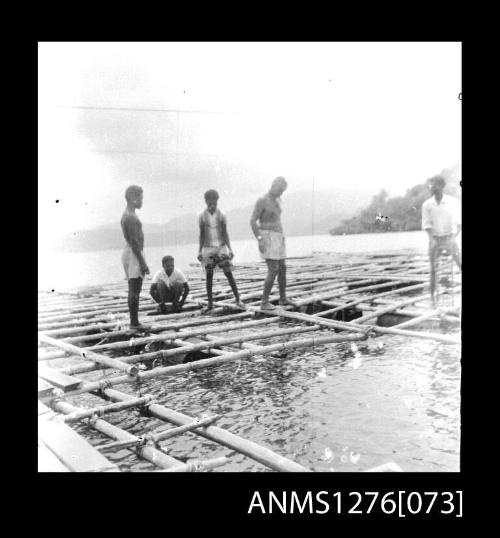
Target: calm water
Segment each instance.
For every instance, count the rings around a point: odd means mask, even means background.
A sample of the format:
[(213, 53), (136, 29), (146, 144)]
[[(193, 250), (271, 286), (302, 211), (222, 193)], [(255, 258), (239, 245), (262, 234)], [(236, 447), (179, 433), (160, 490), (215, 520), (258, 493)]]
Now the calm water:
[[(263, 445), (315, 471), (361, 471), (393, 460), (406, 471), (459, 471), (460, 439), (460, 350), (458, 346), (413, 338), (385, 335), (365, 342), (327, 345), (291, 352), (284, 358), (262, 357), (151, 381), (140, 386), (124, 385), (116, 388), (131, 394), (152, 393), (159, 403), (193, 417), (206, 413), (223, 415), (216, 425)], [(366, 252), (406, 249), (425, 251), (426, 239), (424, 232), (333, 237), (288, 238), (289, 256), (307, 255), (313, 251)], [(63, 275), (67, 286), (104, 283), (123, 278), (119, 251), (62, 255), (45, 283), (57, 289), (54, 283)], [(230, 463), (218, 471), (266, 471), (261, 464), (193, 434), (186, 434), (165, 442), (168, 454), (180, 460), (230, 455)], [(108, 416), (108, 421), (140, 436), (150, 429), (172, 427), (156, 419), (141, 417), (135, 409)], [(197, 245), (146, 249), (150, 266), (166, 252), (173, 253), (180, 267), (193, 263)], [(107, 455), (124, 470), (137, 471), (153, 470), (154, 466), (124, 449)], [(258, 260), (254, 241), (234, 241), (237, 262)], [(80, 425), (79, 430), (96, 445), (110, 440), (87, 426)], [(101, 404), (102, 400), (86, 394), (77, 402), (84, 405)], [(267, 344), (277, 340), (268, 340), (254, 343)], [(428, 329), (438, 332), (442, 329), (436, 326)]]
[[(63, 290), (67, 288), (116, 282), (124, 279), (123, 269), (121, 263), (121, 250), (108, 250), (95, 252), (58, 254), (39, 252), (39, 289), (48, 289)], [(426, 251), (427, 239), (424, 231), (337, 236), (325, 235), (287, 238), (287, 253), (290, 257), (311, 255), (313, 251), (321, 251), (345, 253), (356, 253), (410, 249), (422, 252)], [(176, 267), (187, 268), (189, 264), (196, 263), (198, 244), (188, 244), (160, 247), (145, 248), (146, 258), (152, 272), (161, 267), (161, 258), (166, 254), (172, 254), (176, 259)], [(234, 264), (260, 261), (256, 240), (251, 239), (231, 242), (235, 255)]]
[[(460, 423), (460, 360), (458, 347), (431, 341), (386, 335), (365, 342), (334, 344), (289, 353), (285, 358), (263, 357), (150, 381), (140, 386), (126, 385), (117, 388), (131, 394), (154, 394), (159, 403), (193, 417), (201, 417), (203, 413), (223, 415), (216, 425), (263, 445), (315, 471), (361, 471), (393, 460), (406, 471), (459, 471)], [(168, 454), (180, 460), (231, 455), (231, 463), (218, 470), (223, 471), (266, 471), (261, 464), (193, 434), (186, 434), (165, 442)], [(151, 429), (171, 427), (156, 419), (141, 417), (136, 409), (109, 416), (108, 421), (140, 436)], [(141, 462), (126, 449), (108, 455), (124, 470), (137, 471), (154, 469), (149, 462)], [(95, 444), (106, 442), (105, 437), (86, 426), (80, 426), (81, 432)], [(103, 402), (86, 394), (79, 404), (96, 405)]]

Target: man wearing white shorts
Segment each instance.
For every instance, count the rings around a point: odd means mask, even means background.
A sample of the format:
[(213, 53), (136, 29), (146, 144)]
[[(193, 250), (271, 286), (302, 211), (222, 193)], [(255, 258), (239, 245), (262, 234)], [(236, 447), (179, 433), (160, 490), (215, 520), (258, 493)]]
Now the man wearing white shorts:
[(277, 308), (268, 301), (276, 276), (278, 277), (278, 282), (280, 298), (279, 305), (294, 305), (286, 297), (286, 246), (281, 221), (281, 201), (280, 197), (287, 188), (287, 181), (282, 177), (276, 177), (268, 193), (257, 200), (250, 222), (254, 235), (258, 241), (258, 245), (262, 258), (267, 262), (268, 272), (264, 284), (264, 288), (261, 303), (261, 310), (271, 310)]
[(128, 304), (130, 316), (130, 328), (136, 330), (147, 330), (149, 327), (140, 323), (138, 319), (139, 301), (144, 276), (149, 273), (149, 269), (146, 263), (143, 252), (144, 246), (144, 236), (142, 228), (142, 224), (135, 212), (136, 209), (141, 209), (143, 202), (143, 191), (141, 187), (133, 184), (126, 189), (125, 196), (127, 202), (127, 206), (121, 218), (121, 227), (126, 243), (122, 256), (122, 262), (128, 283)]

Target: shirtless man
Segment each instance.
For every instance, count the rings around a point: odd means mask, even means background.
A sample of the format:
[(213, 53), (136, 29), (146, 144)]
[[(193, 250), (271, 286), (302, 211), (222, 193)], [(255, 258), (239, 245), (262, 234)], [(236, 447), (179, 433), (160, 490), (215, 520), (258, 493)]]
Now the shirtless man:
[(141, 222), (135, 212), (136, 209), (141, 209), (143, 202), (143, 191), (140, 186), (132, 185), (127, 188), (125, 192), (125, 198), (127, 202), (127, 206), (121, 218), (121, 226), (126, 243), (122, 256), (122, 261), (126, 277), (128, 280), (128, 304), (130, 316), (130, 328), (136, 330), (147, 330), (149, 327), (140, 323), (138, 319), (139, 301), (144, 275), (149, 274), (149, 269), (146, 263), (143, 252), (144, 244), (144, 236)]
[(275, 306), (268, 301), (276, 276), (278, 280), (280, 298), (279, 305), (295, 305), (286, 297), (286, 251), (285, 240), (281, 223), (281, 201), (280, 197), (287, 188), (287, 181), (282, 177), (277, 177), (273, 182), (269, 192), (257, 200), (250, 222), (254, 234), (258, 242), (258, 246), (262, 257), (267, 262), (268, 272), (264, 284), (264, 288), (261, 303), (261, 310), (274, 310)]

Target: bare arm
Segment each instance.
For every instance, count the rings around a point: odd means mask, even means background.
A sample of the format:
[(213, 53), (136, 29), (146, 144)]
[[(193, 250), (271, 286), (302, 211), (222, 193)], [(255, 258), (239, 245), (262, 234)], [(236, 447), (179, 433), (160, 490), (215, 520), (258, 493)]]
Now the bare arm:
[(230, 243), (230, 241), (227, 229), (226, 221), (222, 219), (221, 224), (221, 229), (222, 239), (224, 243), (225, 244), (226, 244), (229, 250), (230, 254), (232, 253), (232, 249)]
[(201, 258), (202, 250), (205, 240), (205, 231), (203, 223), (202, 223), (200, 219), (199, 226), (199, 247), (198, 258), (201, 262)]
[(422, 229), (426, 231), (428, 236), (429, 242), (430, 247), (433, 247), (434, 241), (432, 234), (432, 218), (428, 206), (424, 204), (422, 207)]
[(260, 235), (260, 231), (257, 222), (259, 220), (263, 210), (263, 206), (261, 200), (259, 199), (256, 203), (250, 220), (250, 224), (253, 232), (256, 238)]
[(127, 242), (130, 246), (134, 254), (137, 258), (142, 269), (145, 273), (149, 273), (149, 269), (143, 256), (139, 237), (141, 233), (140, 225), (136, 219), (130, 218), (126, 218), (123, 224), (125, 238)]
[(184, 289), (183, 290), (183, 294), (181, 299), (180, 300), (179, 305), (182, 307), (190, 290), (187, 282), (186, 281), (183, 285)]

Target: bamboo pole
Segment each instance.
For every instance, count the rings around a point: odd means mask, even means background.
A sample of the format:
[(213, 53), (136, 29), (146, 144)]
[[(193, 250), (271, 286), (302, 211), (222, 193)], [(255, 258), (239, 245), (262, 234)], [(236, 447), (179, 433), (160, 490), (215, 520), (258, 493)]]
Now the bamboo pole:
[[(101, 451), (125, 448), (136, 445), (143, 444), (150, 441), (156, 445), (161, 441), (212, 424), (221, 416), (219, 414), (214, 416), (200, 420), (194, 419), (193, 423), (182, 426), (171, 428), (155, 434), (151, 433), (135, 440), (131, 440), (119, 441), (107, 444), (95, 446), (95, 448)], [(115, 403), (110, 405), (127, 405), (127, 400)]]
[(419, 277), (421, 276), (407, 276), (403, 274), (392, 275), (389, 273), (384, 274), (370, 273), (365, 274), (361, 273), (362, 274), (352, 274), (349, 276), (353, 277), (366, 278), (370, 278), (382, 280), (382, 279), (387, 280), (397, 280), (413, 282), (420, 282), (424, 283), (429, 281), (429, 278), (425, 276)]
[(118, 307), (124, 308), (128, 308), (127, 301), (123, 299), (115, 300), (111, 300), (109, 299), (100, 303), (87, 304), (75, 299), (75, 304), (70, 308), (66, 307), (56, 311), (40, 312), (38, 316), (41, 322), (57, 317), (70, 315), (73, 316), (78, 316), (86, 313), (90, 314), (96, 311), (100, 311)]
[[(97, 323), (90, 320), (90, 325), (80, 324), (76, 327), (65, 327), (39, 331), (49, 336), (68, 337), (87, 331), (101, 330), (113, 328), (120, 324), (128, 325), (129, 323), (128, 315), (124, 315), (110, 320), (109, 315), (103, 318), (104, 322), (98, 321)], [(148, 316), (151, 322), (157, 322), (171, 320), (179, 320), (192, 317), (197, 317), (200, 315), (198, 306), (192, 306), (184, 307), (183, 312), (179, 313), (159, 314), (155, 316)]]
[(322, 316), (329, 315), (353, 306), (384, 296), (409, 292), (407, 291), (412, 291), (425, 288), (428, 285), (424, 284), (415, 284), (417, 285), (412, 285), (385, 292), (374, 294), (370, 296), (366, 296), (344, 303), (344, 304), (329, 310), (317, 314), (315, 315)]
[[(98, 315), (104, 315), (110, 313), (123, 313), (128, 312), (128, 305), (112, 307), (98, 310), (94, 310), (87, 312), (78, 313), (78, 318), (90, 318), (94, 317)], [(74, 312), (73, 314), (57, 315), (56, 316), (44, 317), (41, 321), (44, 323), (51, 323), (61, 321), (65, 321), (72, 320), (76, 314)], [(157, 308), (157, 304), (152, 302), (152, 305), (143, 305), (144, 300), (141, 305), (141, 312), (144, 312), (154, 310)]]
[(400, 329), (415, 325), (423, 321), (427, 320), (436, 316), (443, 317), (445, 313), (449, 313), (453, 312), (457, 310), (457, 308), (453, 308), (443, 311), (438, 309), (432, 310), (432, 311), (422, 315), (414, 318), (405, 322), (400, 323), (394, 326)]
[(111, 358), (106, 356), (100, 355), (88, 350), (84, 350), (70, 344), (65, 343), (44, 335), (38, 335), (38, 340), (59, 348), (83, 358), (113, 368), (126, 372), (130, 376), (135, 376), (138, 372), (137, 366), (133, 365), (129, 365), (119, 360)]
[[(168, 455), (154, 447), (149, 445), (143, 446), (132, 446), (128, 449), (136, 453), (140, 457), (162, 468), (167, 468), (182, 465), (182, 462)], [(118, 440), (134, 440), (138, 437), (131, 434), (109, 423), (102, 419), (94, 419), (89, 421), (89, 425), (96, 430), (113, 439)], [(63, 401), (54, 401), (53, 408), (57, 411), (66, 414), (75, 413), (82, 409)]]
[(199, 328), (188, 330), (181, 332), (170, 331), (153, 336), (144, 337), (136, 339), (98, 345), (90, 346), (82, 349), (93, 351), (124, 349), (130, 348), (132, 346), (144, 345), (149, 343), (169, 341), (180, 336), (184, 337), (202, 335), (208, 332), (212, 333), (223, 332), (245, 328), (269, 324), (277, 320), (260, 319), (230, 324), (226, 325), (222, 323), (213, 327), (205, 326), (212, 323), (217, 325), (217, 321), (208, 322)]
[(154, 399), (152, 395), (147, 395), (125, 402), (120, 402), (88, 409), (83, 409), (67, 415), (63, 418), (65, 423), (76, 422), (83, 419), (95, 416), (102, 416), (109, 413), (118, 412), (131, 407), (142, 407), (150, 403)]
[[(199, 316), (189, 321), (185, 321), (176, 323), (160, 324), (152, 326), (148, 329), (148, 332), (156, 333), (157, 332), (171, 330), (173, 331), (188, 327), (200, 325), (206, 325), (209, 323), (222, 323), (226, 321), (231, 321), (240, 319), (251, 316), (253, 314), (249, 312), (242, 312), (240, 313), (214, 317), (210, 318)], [(85, 341), (98, 340), (104, 336), (111, 337), (129, 335), (134, 332), (130, 330), (120, 331), (111, 331), (104, 333), (77, 336), (75, 337), (64, 338), (64, 341), (70, 343), (76, 343)], [(156, 337), (152, 336), (148, 336), (135, 340), (145, 340), (149, 338), (151, 342)]]
[(194, 420), (193, 423), (171, 428), (167, 430), (160, 432), (156, 434), (151, 434), (150, 436), (154, 443), (160, 443), (160, 442), (175, 436), (183, 434), (189, 432), (196, 432), (200, 428), (205, 428), (210, 425), (217, 421), (222, 415), (215, 415), (204, 419)]
[(107, 298), (74, 298), (69, 302), (64, 304), (47, 306), (38, 308), (38, 314), (41, 319), (46, 315), (57, 315), (58, 313), (75, 314), (110, 305), (117, 306), (115, 305), (126, 304), (126, 299), (119, 299), (119, 300)]
[[(410, 317), (416, 317), (422, 315), (423, 313), (422, 309), (403, 308), (395, 310), (391, 313), (401, 316)], [(377, 310), (379, 304), (381, 304), (378, 300), (374, 300), (373, 303), (375, 306), (365, 303), (359, 303), (357, 306), (359, 310), (372, 312)], [(342, 306), (346, 303), (341, 303), (337, 301), (321, 301), (321, 304), (327, 306), (333, 306), (337, 307)], [(320, 317), (324, 316), (328, 314), (329, 310), (325, 310), (311, 315)]]
[[(362, 286), (358, 288), (351, 289), (352, 283), (348, 282), (347, 285), (347, 289), (342, 289), (338, 292), (334, 294), (324, 293), (319, 294), (312, 296), (307, 299), (298, 301), (294, 301), (298, 307), (313, 303), (322, 301), (322, 300), (339, 296), (349, 292), (354, 293), (363, 293), (374, 289), (385, 288), (400, 284), (400, 282), (396, 281), (388, 281), (388, 282), (366, 286)], [(389, 292), (384, 292), (385, 294), (392, 293), (397, 293), (399, 290), (392, 290)], [(361, 282), (370, 282), (373, 280), (369, 279)], [(408, 287), (412, 289), (412, 286)], [(399, 288), (402, 290), (405, 288)], [(420, 287), (422, 285), (417, 285)]]
[[(196, 434), (211, 440), (245, 455), (274, 470), (284, 472), (307, 472), (309, 469), (270, 450), (251, 441), (242, 438), (216, 426), (209, 426), (205, 428), (192, 431)], [(156, 418), (182, 426), (191, 423), (193, 418), (170, 409), (158, 404), (153, 404), (149, 406), (149, 413)], [(131, 396), (113, 389), (107, 389), (103, 391), (111, 400), (118, 401), (123, 401), (132, 397)]]
[(63, 351), (50, 351), (40, 354), (40, 347), (38, 350), (38, 361), (44, 361), (53, 360), (61, 358), (68, 358), (72, 355), (70, 355)]
[[(241, 335), (223, 338), (214, 337), (210, 341), (206, 341), (196, 344), (187, 343), (183, 341), (184, 336), (181, 332), (175, 342), (181, 342), (181, 346), (174, 349), (161, 350), (153, 352), (145, 353), (122, 357), (121, 360), (128, 363), (141, 362), (172, 357), (195, 351), (210, 350), (214, 348), (232, 344), (243, 344), (252, 340), (258, 340), (272, 338), (285, 335), (296, 334), (318, 330), (320, 326), (312, 326), (291, 328), (267, 331), (248, 335)], [(78, 365), (60, 369), (59, 372), (69, 375), (74, 375), (105, 368), (105, 365), (100, 368), (93, 365)]]
[[(38, 330), (50, 336), (58, 336), (58, 334), (52, 334), (48, 331), (66, 329), (86, 330), (87, 326), (89, 330), (96, 325), (103, 323), (110, 323), (112, 326), (118, 322), (123, 322), (128, 325), (128, 312), (124, 312), (116, 314), (116, 315), (111, 322), (109, 314), (98, 316), (93, 318), (73, 319), (67, 321), (38, 325)], [(148, 316), (152, 321), (167, 319), (183, 315), (186, 317), (200, 315), (199, 310), (199, 305), (190, 304), (192, 305), (184, 305), (184, 311), (178, 314), (160, 314)]]
[(439, 341), (443, 343), (450, 344), (461, 344), (461, 339), (454, 337), (445, 335), (426, 332), (420, 331), (411, 331), (404, 329), (399, 329), (391, 327), (386, 327), (370, 326), (372, 331), (381, 334), (392, 334), (396, 335), (414, 337), (423, 339), (427, 339)]
[(203, 461), (193, 460), (183, 465), (155, 471), (153, 472), (200, 472), (222, 466), (226, 464), (228, 460), (225, 456), (206, 460)]
[(252, 349), (236, 352), (230, 352), (218, 357), (203, 359), (193, 362), (164, 367), (160, 367), (146, 372), (139, 372), (133, 380), (128, 376), (124, 376), (108, 377), (101, 381), (96, 381), (83, 384), (80, 388), (66, 392), (66, 396), (72, 396), (102, 389), (104, 387), (115, 386), (123, 383), (140, 382), (150, 379), (163, 377), (177, 374), (183, 372), (192, 371), (208, 367), (217, 366), (227, 363), (250, 358), (257, 355), (268, 355), (276, 351), (283, 352), (289, 350), (301, 349), (316, 346), (342, 342), (366, 340), (366, 334), (358, 335), (337, 335), (330, 336), (318, 337), (262, 346), (257, 349)]
[(383, 327), (371, 325), (357, 325), (352, 321), (347, 323), (333, 320), (325, 320), (309, 315), (293, 312), (289, 312), (283, 309), (277, 309), (270, 311), (261, 311), (253, 307), (249, 307), (255, 311), (259, 311), (266, 315), (277, 315), (284, 318), (294, 319), (304, 321), (311, 323), (316, 323), (322, 326), (344, 330), (363, 333), (372, 332), (383, 334), (394, 334), (404, 336), (408, 336), (425, 339), (430, 339), (440, 341), (449, 344), (460, 344), (460, 340), (440, 334), (428, 333)]
[(417, 297), (413, 297), (409, 299), (402, 301), (397, 302), (383, 308), (378, 309), (370, 313), (360, 317), (356, 319), (356, 324), (360, 324), (372, 319), (377, 318), (382, 315), (396, 310), (401, 307), (413, 304), (430, 298), (432, 294), (428, 293)]

